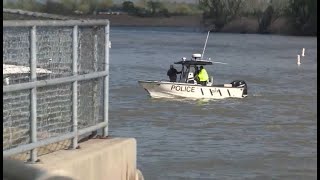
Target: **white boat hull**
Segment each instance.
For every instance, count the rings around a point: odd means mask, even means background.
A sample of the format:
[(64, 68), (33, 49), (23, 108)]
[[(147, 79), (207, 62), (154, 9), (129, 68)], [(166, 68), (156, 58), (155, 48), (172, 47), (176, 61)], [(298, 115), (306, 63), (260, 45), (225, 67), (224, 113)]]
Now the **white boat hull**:
[(242, 87), (224, 87), (224, 85), (203, 86), (198, 84), (180, 83), (176, 82), (158, 81), (139, 81), (139, 84), (148, 92), (151, 97), (156, 98), (175, 98), (180, 97), (202, 99), (200, 98), (209, 99), (213, 99), (236, 98), (243, 98), (247, 96), (247, 91), (246, 86)]

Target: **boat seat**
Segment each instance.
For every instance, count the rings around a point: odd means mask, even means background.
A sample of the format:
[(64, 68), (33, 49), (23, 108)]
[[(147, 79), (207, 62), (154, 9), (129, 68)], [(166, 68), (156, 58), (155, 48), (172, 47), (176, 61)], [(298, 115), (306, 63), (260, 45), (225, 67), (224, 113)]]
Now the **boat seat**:
[(194, 75), (193, 72), (189, 72), (188, 77), (188, 81), (190, 79), (194, 79)]
[(196, 80), (192, 79), (190, 79), (186, 82), (192, 84), (197, 84)]
[(187, 83), (196, 84), (198, 83), (195, 81), (193, 72), (189, 72), (188, 76)]

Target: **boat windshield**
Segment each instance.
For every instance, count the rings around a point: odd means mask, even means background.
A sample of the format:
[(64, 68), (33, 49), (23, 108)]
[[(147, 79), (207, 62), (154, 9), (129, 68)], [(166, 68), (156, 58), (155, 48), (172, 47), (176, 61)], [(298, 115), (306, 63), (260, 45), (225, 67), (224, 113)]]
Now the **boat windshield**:
[(196, 75), (196, 67), (199, 68), (201, 67), (199, 66), (212, 65), (213, 63), (213, 62), (209, 60), (205, 60), (198, 59), (194, 60), (184, 60), (176, 62), (173, 63), (176, 64), (181, 64), (182, 66), (181, 72), (179, 80), (179, 82), (183, 82), (184, 83), (189, 81), (187, 80), (194, 79)]
[[(196, 67), (200, 68), (196, 65), (188, 65), (186, 66), (182, 65), (182, 71), (181, 69), (182, 73), (180, 75), (180, 82), (184, 82), (184, 83), (188, 81), (188, 79), (192, 79), (192, 78), (194, 79), (196, 75)], [(192, 76), (190, 78), (189, 74), (190, 75)], [(193, 74), (190, 74), (191, 72)]]

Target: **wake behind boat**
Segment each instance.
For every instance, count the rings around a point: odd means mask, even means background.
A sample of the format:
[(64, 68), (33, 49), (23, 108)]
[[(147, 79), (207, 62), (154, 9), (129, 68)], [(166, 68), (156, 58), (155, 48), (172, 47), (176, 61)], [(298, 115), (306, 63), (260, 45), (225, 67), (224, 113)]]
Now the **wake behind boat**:
[(193, 54), (193, 59), (187, 61), (184, 57), (182, 61), (175, 62), (174, 64), (182, 64), (182, 71), (178, 82), (161, 81), (151, 80), (142, 81), (138, 81), (141, 86), (148, 92), (151, 97), (156, 98), (177, 98), (181, 97), (190, 98), (220, 99), (231, 97), (236, 98), (243, 98), (247, 96), (247, 87), (246, 83), (242, 80), (235, 80), (230, 83), (226, 84), (213, 84), (213, 76), (205, 86), (199, 84), (195, 79), (194, 75), (196, 71), (195, 66), (203, 66), (212, 65), (214, 62), (207, 60), (200, 60), (199, 58), (202, 54)]
[(214, 63), (222, 63), (220, 62), (214, 62), (209, 59), (208, 60), (202, 59), (205, 51), (205, 49), (210, 32), (209, 31), (206, 40), (202, 54), (193, 54), (191, 59), (187, 61), (184, 56), (181, 61), (173, 63), (182, 65), (181, 73), (178, 82), (162, 81), (151, 80), (141, 81), (137, 81), (148, 93), (151, 97), (156, 98), (177, 98), (181, 97), (186, 98), (194, 98), (217, 99), (230, 98), (228, 97), (237, 98), (242, 98), (247, 97), (247, 84), (242, 80), (235, 80), (230, 83), (226, 84), (213, 84), (213, 77), (206, 82), (201, 84), (195, 75), (198, 73), (197, 68), (199, 66), (204, 66), (211, 65)]

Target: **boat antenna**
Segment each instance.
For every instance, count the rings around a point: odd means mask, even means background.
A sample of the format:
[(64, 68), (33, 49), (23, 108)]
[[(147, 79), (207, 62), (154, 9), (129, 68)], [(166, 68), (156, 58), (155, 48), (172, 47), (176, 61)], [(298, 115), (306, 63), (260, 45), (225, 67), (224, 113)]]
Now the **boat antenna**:
[(209, 30), (207, 35), (205, 43), (202, 54), (201, 58), (203, 59), (206, 46), (207, 42), (209, 36), (210, 30)]

